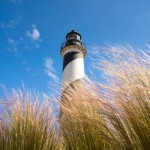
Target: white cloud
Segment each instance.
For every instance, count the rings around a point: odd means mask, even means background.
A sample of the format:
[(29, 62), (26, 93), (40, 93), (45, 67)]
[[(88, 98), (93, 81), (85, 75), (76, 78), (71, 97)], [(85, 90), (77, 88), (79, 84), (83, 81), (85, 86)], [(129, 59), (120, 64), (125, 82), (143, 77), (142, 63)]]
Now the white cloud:
[(8, 22), (0, 22), (0, 29), (13, 29), (17, 27), (21, 22), (22, 21), (22, 17), (20, 13), (21, 12), (18, 12), (15, 18), (14, 18)]
[(35, 47), (37, 48), (41, 47), (37, 44), (35, 44)]
[(16, 52), (14, 53), (18, 52), (18, 44), (19, 42), (10, 37), (7, 39), (7, 42), (10, 44), (9, 47), (7, 47), (8, 50), (12, 52)]
[(51, 58), (46, 58), (44, 59), (45, 61), (45, 67), (49, 69), (50, 71), (55, 72), (55, 70), (53, 66), (54, 62), (55, 61)]
[(7, 41), (9, 42), (7, 43), (14, 44), (15, 43), (14, 39), (10, 38), (9, 37)]
[(16, 52), (14, 53), (21, 51), (20, 47), (25, 47), (26, 45), (26, 40), (25, 42), (24, 38), (20, 37), (18, 38), (14, 38), (16, 39), (12, 38), (8, 33), (7, 43), (8, 41), (7, 50), (8, 50), (12, 52)]
[(22, 4), (22, 0), (10, 0), (11, 3), (16, 4)]
[(31, 70), (30, 66), (29, 68), (28, 66), (26, 69), (27, 72), (30, 72)]
[(44, 61), (45, 71), (48, 76), (56, 82), (59, 82), (59, 79), (57, 75), (56, 76), (56, 71), (54, 67), (54, 60), (51, 58), (45, 58)]
[(17, 1), (18, 0), (11, 0), (9, 1), (15, 4)]
[(31, 33), (30, 31), (25, 32), (27, 33), (25, 34), (29, 37), (34, 41), (41, 39), (40, 38), (40, 33), (36, 27), (37, 26), (33, 26), (32, 29)]

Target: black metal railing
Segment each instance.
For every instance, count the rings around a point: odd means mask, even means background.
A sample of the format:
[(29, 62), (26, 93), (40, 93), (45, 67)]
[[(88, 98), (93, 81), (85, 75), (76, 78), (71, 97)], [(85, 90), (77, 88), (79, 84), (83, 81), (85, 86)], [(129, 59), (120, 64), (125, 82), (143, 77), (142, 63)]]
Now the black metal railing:
[(62, 43), (60, 52), (64, 47), (66, 47), (72, 45), (83, 46), (81, 47), (86, 48), (86, 45), (79, 40), (75, 39), (69, 39), (71, 40), (66, 40), (66, 41)]

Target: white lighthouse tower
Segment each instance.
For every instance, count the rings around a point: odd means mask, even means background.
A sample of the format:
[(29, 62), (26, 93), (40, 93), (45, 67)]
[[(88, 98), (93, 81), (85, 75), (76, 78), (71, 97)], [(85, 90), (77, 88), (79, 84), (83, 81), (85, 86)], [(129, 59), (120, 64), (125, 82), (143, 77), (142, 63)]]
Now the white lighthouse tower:
[(62, 74), (63, 89), (64, 89), (69, 85), (79, 80), (81, 80), (85, 77), (84, 68), (84, 58), (86, 55), (86, 49), (82, 42), (82, 38), (80, 34), (74, 30), (73, 30), (67, 34), (66, 37), (66, 41), (62, 44), (60, 53), (63, 58), (63, 76)]

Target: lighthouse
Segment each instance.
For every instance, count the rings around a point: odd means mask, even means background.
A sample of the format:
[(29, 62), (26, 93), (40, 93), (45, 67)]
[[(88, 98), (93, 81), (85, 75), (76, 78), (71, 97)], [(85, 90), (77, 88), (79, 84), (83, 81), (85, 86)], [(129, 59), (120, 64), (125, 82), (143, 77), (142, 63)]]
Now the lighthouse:
[(73, 30), (66, 35), (66, 39), (64, 43), (62, 44), (60, 52), (63, 59), (63, 68), (62, 79), (63, 89), (64, 89), (69, 85), (76, 82), (80, 81), (84, 81), (83, 80), (85, 76), (84, 67), (84, 58), (86, 55), (86, 50), (85, 46), (82, 42), (82, 36), (77, 31)]

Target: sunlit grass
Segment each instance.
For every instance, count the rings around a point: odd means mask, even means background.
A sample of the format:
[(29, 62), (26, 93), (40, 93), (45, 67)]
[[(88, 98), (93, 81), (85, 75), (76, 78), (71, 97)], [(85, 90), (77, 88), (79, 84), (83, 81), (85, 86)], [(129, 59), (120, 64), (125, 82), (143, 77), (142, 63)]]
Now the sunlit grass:
[(52, 110), (51, 106), (46, 97), (44, 99), (42, 102), (40, 97), (36, 95), (36, 96), (31, 95), (29, 92), (13, 91), (13, 94), (9, 95), (7, 92), (7, 99), (6, 101), (2, 101), (1, 119), (0, 126), (0, 149), (7, 150), (36, 150), (55, 149), (56, 147), (56, 141), (54, 121), (52, 117)]
[(145, 150), (149, 149), (150, 145), (150, 126), (149, 124), (150, 118), (150, 59), (149, 54), (139, 50), (135, 52), (132, 48), (126, 49), (128, 48), (116, 46), (118, 47), (113, 47), (103, 48), (102, 47), (103, 51), (99, 50), (99, 53), (104, 53), (99, 55), (104, 57), (99, 57), (94, 59), (95, 63), (95, 67), (101, 71), (105, 77), (105, 84), (99, 83), (88, 82), (84, 88), (76, 84), (76, 89), (69, 89), (66, 95), (65, 99), (66, 103), (61, 106), (64, 110), (64, 116), (61, 122), (62, 126), (61, 130), (63, 133), (67, 149), (112, 149), (116, 150), (120, 149), (127, 150)]
[(135, 51), (130, 47), (129, 48), (117, 46), (110, 46), (106, 48), (100, 48), (97, 53), (99, 53), (98, 57), (94, 59), (95, 66), (103, 75), (103, 82), (85, 80), (85, 84), (79, 84), (79, 82), (67, 88), (62, 96), (62, 101), (53, 100), (59, 104), (61, 108), (61, 113), (60, 117), (56, 118), (54, 110), (52, 108), (53, 106), (52, 99), (47, 96), (41, 97), (36, 94), (32, 94), (29, 92), (14, 91), (10, 94), (6, 93), (6, 100), (2, 99), (1, 102), (0, 130), (0, 149), (5, 150), (26, 150), (47, 150), (51, 149), (66, 150), (148, 150), (150, 147), (150, 61), (149, 52)]

